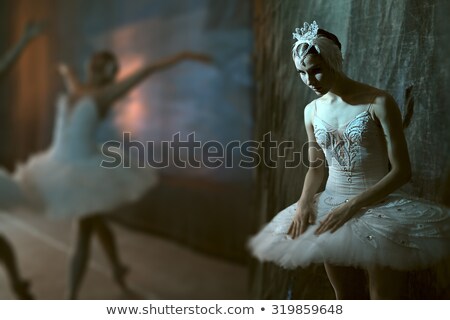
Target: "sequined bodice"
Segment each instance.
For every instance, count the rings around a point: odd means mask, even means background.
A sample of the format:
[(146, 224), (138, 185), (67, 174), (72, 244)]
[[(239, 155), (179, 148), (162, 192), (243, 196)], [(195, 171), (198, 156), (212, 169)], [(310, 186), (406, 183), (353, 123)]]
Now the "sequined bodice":
[(359, 114), (345, 125), (337, 128), (330, 125), (315, 114), (314, 119), (314, 132), (317, 142), (324, 152), (329, 168), (329, 176), (326, 187), (328, 192), (346, 197), (358, 194), (374, 184), (387, 174), (388, 170), (388, 159), (386, 147), (386, 142), (381, 128), (375, 123), (370, 112), (367, 110)]

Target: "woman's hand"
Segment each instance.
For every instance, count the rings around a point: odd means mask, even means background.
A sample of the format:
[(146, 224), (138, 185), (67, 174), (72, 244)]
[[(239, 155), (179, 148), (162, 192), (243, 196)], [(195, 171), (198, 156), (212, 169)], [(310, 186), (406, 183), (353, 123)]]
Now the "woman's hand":
[(328, 214), (324, 220), (320, 222), (320, 226), (316, 230), (314, 234), (319, 235), (328, 231), (332, 233), (338, 229), (350, 219), (358, 212), (349, 202), (340, 205), (334, 209)]
[(69, 73), (70, 72), (70, 68), (67, 64), (63, 63), (59, 63), (57, 67), (58, 72), (62, 75), (65, 75)]
[(30, 40), (41, 34), (44, 28), (44, 23), (40, 22), (28, 22), (25, 30), (24, 35), (27, 40)]
[(287, 233), (289, 235), (294, 239), (300, 235), (304, 233), (310, 224), (314, 224), (316, 219), (316, 214), (313, 208), (310, 204), (306, 205), (300, 205), (298, 202), (296, 212), (291, 225)]

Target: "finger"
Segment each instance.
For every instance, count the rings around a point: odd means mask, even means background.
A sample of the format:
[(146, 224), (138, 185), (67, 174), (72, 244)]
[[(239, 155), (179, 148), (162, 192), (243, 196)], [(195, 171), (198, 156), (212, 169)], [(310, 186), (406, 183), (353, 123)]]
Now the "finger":
[(344, 221), (338, 221), (330, 230), (331, 233), (333, 233), (341, 227), (342, 227), (342, 225), (346, 222)]
[(301, 224), (299, 232), (301, 233), (299, 234), (303, 234), (305, 232), (309, 225), (307, 219), (304, 219)]
[(291, 234), (292, 239), (295, 239), (296, 238), (297, 228), (298, 223), (296, 220), (295, 223), (294, 222)]
[(292, 236), (293, 232), (294, 225), (294, 221), (293, 221), (290, 226), (287, 233), (288, 235)]
[(339, 223), (339, 221), (337, 220), (331, 220), (329, 221), (328, 221), (326, 225), (322, 228), (321, 233), (325, 233), (325, 232), (333, 230), (333, 228), (335, 228)]
[(302, 223), (299, 223), (298, 225), (297, 223), (296, 230), (295, 238), (298, 238), (301, 234)]
[(326, 231), (332, 221), (332, 220), (329, 215), (325, 220), (323, 220), (318, 228), (317, 228), (315, 233), (318, 235)]
[(320, 224), (316, 231), (316, 232), (320, 232), (323, 228), (325, 224), (326, 225), (330, 218), (330, 216), (327, 216), (325, 219), (319, 222)]
[(288, 233), (293, 239), (295, 235), (295, 230), (298, 223), (298, 221), (297, 220), (293, 220), (289, 229)]
[(322, 221), (320, 225), (316, 230), (315, 233), (317, 235), (321, 234), (324, 226), (324, 224)]
[(292, 237), (294, 225), (295, 222), (293, 221), (290, 226), (287, 232), (287, 234), (291, 236)]
[(322, 223), (322, 225), (316, 230), (315, 234), (318, 235), (322, 234), (322, 233), (326, 232), (326, 231), (328, 227), (328, 223)]
[(294, 239), (295, 238), (299, 237), (301, 233), (302, 223), (300, 220), (296, 225), (295, 230), (295, 235)]

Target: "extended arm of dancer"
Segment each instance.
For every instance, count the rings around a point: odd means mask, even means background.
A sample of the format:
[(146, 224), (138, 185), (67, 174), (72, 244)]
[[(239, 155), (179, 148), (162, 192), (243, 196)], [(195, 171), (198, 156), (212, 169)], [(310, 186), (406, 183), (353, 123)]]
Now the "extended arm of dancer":
[(381, 124), (386, 139), (388, 155), (391, 166), (390, 172), (374, 185), (366, 190), (330, 212), (327, 216), (321, 223), (320, 227), (316, 230), (316, 234), (320, 234), (329, 231), (334, 232), (357, 213), (362, 208), (373, 204), (383, 199), (388, 195), (399, 188), (409, 180), (411, 175), (411, 170), (406, 141), (403, 133), (402, 120), (400, 112), (393, 98), (387, 94), (377, 98), (373, 108), (374, 114)]
[(312, 205), (314, 196), (320, 188), (324, 177), (325, 163), (325, 158), (323, 152), (315, 139), (312, 121), (313, 104), (311, 102), (304, 110), (305, 127), (307, 132), (309, 146), (308, 151), (309, 167), (305, 178), (301, 196), (297, 203), (297, 210), (292, 223), (287, 233), (293, 238), (295, 238), (305, 232), (309, 225), (315, 223), (316, 215)]
[(67, 65), (63, 63), (62, 63), (58, 65), (58, 70), (63, 79), (64, 83), (69, 94), (73, 95), (80, 91), (81, 84), (77, 77), (72, 68)]
[(189, 52), (185, 52), (178, 54), (149, 65), (139, 70), (133, 74), (122, 80), (107, 87), (101, 91), (97, 97), (97, 100), (100, 106), (110, 106), (113, 102), (122, 97), (137, 85), (151, 75), (168, 68), (184, 60), (189, 59), (204, 62), (209, 62), (210, 60), (208, 56)]
[(36, 23), (28, 23), (27, 26), (20, 39), (5, 55), (0, 58), (0, 76), (2, 76), (7, 73), (7, 72), (18, 58), (23, 51), (30, 42), (33, 39), (42, 32), (42, 24)]

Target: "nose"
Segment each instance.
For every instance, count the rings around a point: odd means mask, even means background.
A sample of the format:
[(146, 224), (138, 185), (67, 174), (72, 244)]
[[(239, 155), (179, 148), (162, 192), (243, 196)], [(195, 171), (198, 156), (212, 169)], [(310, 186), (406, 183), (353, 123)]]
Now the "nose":
[(308, 72), (305, 80), (306, 85), (309, 86), (311, 85), (311, 82), (312, 78), (310, 74)]
[(305, 80), (305, 84), (308, 86), (310, 86), (310, 77), (308, 74)]

